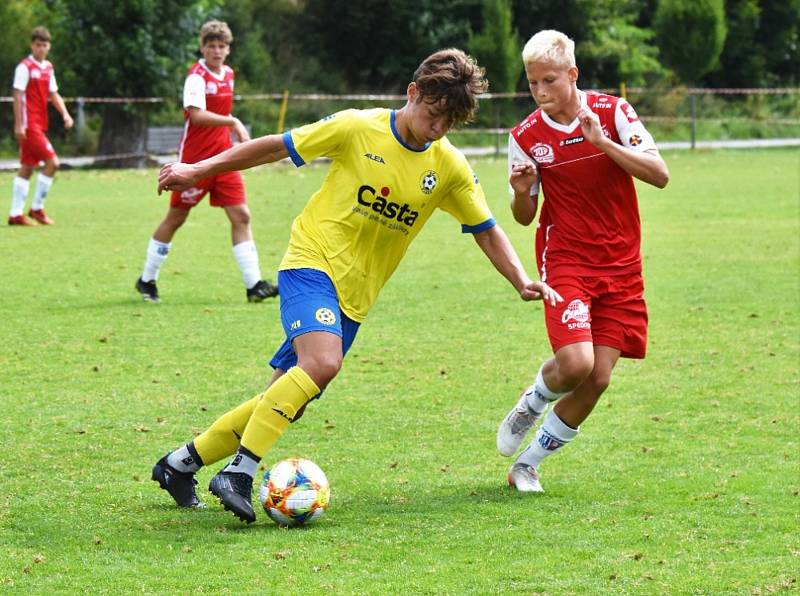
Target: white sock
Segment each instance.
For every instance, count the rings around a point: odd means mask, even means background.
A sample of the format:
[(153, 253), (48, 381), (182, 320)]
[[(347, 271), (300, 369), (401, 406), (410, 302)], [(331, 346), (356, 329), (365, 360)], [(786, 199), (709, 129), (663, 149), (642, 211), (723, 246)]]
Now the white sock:
[(568, 427), (558, 416), (555, 412), (551, 411), (545, 418), (530, 445), (517, 458), (516, 463), (524, 463), (537, 469), (543, 459), (559, 450), (573, 439), (578, 434), (579, 429)]
[(43, 209), (49, 191), (53, 183), (53, 178), (47, 176), (40, 172), (37, 176), (33, 200), (31, 209), (35, 211)]
[(12, 191), (12, 197), (11, 208), (9, 214), (10, 217), (14, 217), (22, 215), (29, 190), (30, 181), (16, 175), (13, 180)]
[(166, 258), (170, 250), (172, 243), (163, 243), (151, 238), (148, 244), (146, 261), (143, 272), (141, 276), (142, 280), (146, 282), (157, 280), (160, 268), (163, 262)]
[(249, 289), (256, 285), (262, 278), (259, 263), (257, 249), (253, 240), (242, 242), (233, 246), (233, 253), (242, 274), (245, 287)]
[(531, 391), (526, 392), (526, 402), (529, 408), (534, 414), (541, 415), (549, 404), (556, 401), (568, 392), (554, 392), (547, 386), (543, 378), (543, 364), (540, 368), (537, 374), (536, 379)]
[(194, 473), (199, 470), (202, 464), (194, 449), (194, 445), (190, 443), (170, 453), (167, 458), (167, 463), (178, 471), (186, 473)]
[(258, 470), (259, 459), (255, 459), (255, 456), (247, 450), (240, 447), (231, 462), (223, 469), (224, 472), (235, 473), (242, 473), (254, 478)]

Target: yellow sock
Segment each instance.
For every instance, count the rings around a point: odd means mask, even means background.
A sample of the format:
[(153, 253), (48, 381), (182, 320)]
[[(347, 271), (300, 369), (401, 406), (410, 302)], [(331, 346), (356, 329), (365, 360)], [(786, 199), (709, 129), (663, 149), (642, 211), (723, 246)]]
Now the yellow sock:
[(255, 408), (242, 436), (241, 445), (259, 458), (263, 457), (283, 433), (300, 408), (321, 391), (308, 374), (297, 366), (291, 368), (268, 388)]
[(219, 417), (207, 430), (194, 439), (194, 446), (204, 465), (212, 464), (235, 453), (248, 422), (257, 404), (262, 398), (264, 394), (262, 393), (243, 403)]

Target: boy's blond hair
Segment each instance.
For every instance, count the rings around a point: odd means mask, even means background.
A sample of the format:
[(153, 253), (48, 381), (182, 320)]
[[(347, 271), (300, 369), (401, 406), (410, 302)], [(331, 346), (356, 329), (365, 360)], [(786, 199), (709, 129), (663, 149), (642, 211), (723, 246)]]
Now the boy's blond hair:
[(32, 30), (31, 35), (31, 41), (38, 41), (51, 42), (51, 35), (49, 31), (46, 27), (42, 26), (37, 26)]
[(575, 45), (574, 41), (561, 32), (554, 30), (542, 30), (535, 34), (525, 45), (522, 52), (523, 61), (525, 65), (541, 62), (550, 62), (565, 69), (576, 66), (574, 49)]
[(220, 41), (229, 45), (233, 42), (233, 35), (227, 23), (217, 20), (213, 20), (202, 25), (200, 32), (200, 43), (201, 47), (210, 41)]

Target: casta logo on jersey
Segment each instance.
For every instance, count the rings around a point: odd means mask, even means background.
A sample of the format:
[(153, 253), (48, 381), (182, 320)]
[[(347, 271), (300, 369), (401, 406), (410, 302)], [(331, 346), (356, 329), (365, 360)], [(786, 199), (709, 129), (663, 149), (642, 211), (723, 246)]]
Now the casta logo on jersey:
[(385, 186), (381, 188), (379, 193), (372, 187), (368, 185), (363, 185), (358, 189), (357, 198), (359, 204), (370, 209), (374, 212), (387, 218), (395, 220), (409, 226), (413, 226), (420, 213), (411, 209), (408, 203), (399, 204), (388, 199), (391, 192), (389, 188)]
[(218, 85), (214, 82), (209, 80), (206, 84), (206, 93), (209, 94), (216, 94), (218, 90)]
[(552, 163), (554, 160), (554, 153), (553, 149), (550, 145), (543, 143), (538, 143), (531, 148), (530, 153), (534, 160), (541, 163)]
[(41, 78), (42, 74), (40, 70), (36, 69), (32, 69), (30, 75), (32, 79), (37, 79)]

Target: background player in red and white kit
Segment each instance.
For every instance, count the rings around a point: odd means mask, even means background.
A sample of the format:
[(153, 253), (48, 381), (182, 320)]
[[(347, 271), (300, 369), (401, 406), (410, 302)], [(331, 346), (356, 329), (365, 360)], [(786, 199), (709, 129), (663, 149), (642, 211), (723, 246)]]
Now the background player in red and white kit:
[[(231, 130), (240, 142), (249, 140), (249, 134), (239, 119), (232, 115), (234, 88), (234, 71), (225, 64), (233, 37), (227, 24), (220, 21), (209, 21), (200, 28), (200, 52), (204, 57), (190, 68), (184, 86), (183, 99), (185, 126), (179, 150), (179, 162), (194, 163), (213, 156), (231, 147)], [(135, 286), (145, 301), (156, 302), (160, 300), (156, 284), (160, 267), (170, 250), (173, 236), (188, 218), (189, 212), (209, 192), (211, 205), (223, 208), (230, 221), (234, 256), (243, 276), (248, 301), (258, 302), (278, 294), (277, 286), (262, 280), (257, 251), (250, 225), (250, 215), (241, 174), (237, 171), (224, 173), (201, 180), (193, 187), (181, 192), (172, 192), (167, 213), (150, 240), (143, 272)]]
[(59, 92), (52, 64), (46, 59), (51, 46), (51, 35), (45, 27), (35, 27), (31, 35), (31, 54), (19, 63), (15, 70), (13, 86), (14, 133), (20, 147), (20, 168), (13, 182), (11, 207), (8, 221), (9, 225), (33, 225), (23, 214), (29, 190), (30, 178), (35, 168), (44, 161), (44, 167), (37, 177), (33, 201), (28, 215), (41, 224), (54, 224), (44, 211), (45, 201), (59, 165), (58, 157), (46, 135), (48, 128), (48, 100), (51, 100), (63, 119), (65, 128), (73, 127), (73, 121)]
[(497, 448), (505, 456), (513, 456), (527, 433), (551, 403), (556, 402), (552, 411), (545, 417), (529, 447), (518, 456), (509, 473), (508, 482), (522, 492), (542, 492), (537, 470), (541, 461), (573, 439), (610, 381), (612, 371), (619, 357), (644, 358), (646, 349), (647, 313), (643, 295), (638, 204), (633, 177), (663, 189), (668, 181), (668, 170), (651, 137), (627, 100), (606, 94), (579, 91), (573, 41), (559, 31), (547, 30), (535, 34), (524, 47), (522, 56), (532, 96), (539, 108), (513, 129), (509, 139), (509, 180), (513, 192), (512, 211), (517, 222), (529, 226), (537, 213), (539, 185), (545, 194), (536, 235), (536, 256), (542, 279), (564, 298), (563, 304), (545, 304), (546, 327), (555, 356), (541, 365), (533, 385), (525, 391), (497, 429)]

